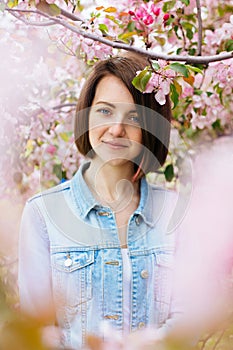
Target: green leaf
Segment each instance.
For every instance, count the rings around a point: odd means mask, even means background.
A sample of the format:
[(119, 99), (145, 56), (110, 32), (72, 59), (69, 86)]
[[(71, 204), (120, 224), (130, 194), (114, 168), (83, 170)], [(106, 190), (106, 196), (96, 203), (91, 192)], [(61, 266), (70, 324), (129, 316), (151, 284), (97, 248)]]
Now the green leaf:
[(129, 39), (133, 36), (137, 34), (137, 32), (135, 31), (133, 32), (127, 32), (119, 35), (118, 37), (119, 39), (127, 41), (127, 39)]
[(133, 21), (129, 22), (129, 23), (127, 27), (128, 31), (133, 32), (135, 29), (136, 25), (134, 21)]
[(119, 22), (118, 21), (114, 16), (106, 14), (106, 16), (104, 16), (116, 24), (119, 25)]
[(99, 29), (103, 32), (108, 32), (108, 27), (104, 24), (99, 24)]
[(187, 28), (186, 33), (188, 39), (191, 40), (193, 37), (193, 31), (191, 29)]
[(231, 39), (230, 39), (226, 41), (225, 44), (225, 49), (228, 53), (229, 52), (233, 51), (233, 40)]
[(171, 92), (170, 97), (173, 103), (173, 110), (176, 107), (179, 101), (179, 95), (174, 84), (171, 84), (170, 86), (170, 90)]
[(176, 51), (177, 56), (178, 55), (181, 54), (181, 53), (183, 49), (184, 48), (178, 48)]
[(159, 62), (153, 61), (152, 62), (152, 68), (156, 71), (160, 69), (160, 67), (158, 63)]
[(203, 91), (199, 89), (195, 89), (194, 93), (196, 93), (194, 94), (199, 96), (202, 95)]
[(171, 182), (174, 177), (174, 169), (173, 164), (168, 164), (170, 165), (167, 165), (164, 171), (164, 173), (165, 177), (168, 182)]
[(193, 56), (196, 55), (196, 49), (194, 48), (190, 48), (188, 51), (189, 55)]
[(187, 7), (190, 3), (190, 0), (181, 0), (181, 2), (185, 4)]
[(50, 11), (50, 15), (53, 16), (57, 16), (61, 14), (61, 11), (59, 7), (55, 4), (50, 4), (49, 6), (50, 10), (48, 11)]
[(175, 6), (176, 0), (170, 0), (172, 1), (168, 1), (164, 3), (163, 8), (162, 7), (163, 12), (167, 12), (169, 11)]
[(159, 44), (160, 46), (164, 46), (166, 43), (166, 39), (160, 36), (154, 36), (154, 37)]
[(181, 23), (182, 27), (186, 29), (189, 29), (187, 28), (191, 29), (195, 28), (193, 24), (188, 21), (184, 21), (184, 19)]
[(144, 91), (148, 82), (151, 77), (151, 73), (152, 74), (149, 70), (148, 72), (148, 68), (147, 68), (142, 71), (133, 79), (132, 83), (136, 89), (137, 89), (142, 92)]
[(62, 178), (62, 165), (60, 164), (54, 164), (53, 168), (53, 172), (57, 177), (57, 178), (61, 180)]
[(183, 76), (188, 77), (189, 75), (189, 73), (187, 67), (183, 64), (176, 62), (172, 63), (169, 66), (170, 68), (176, 72), (181, 73)]
[(10, 8), (12, 8), (18, 5), (18, 0), (10, 0), (9, 2), (8, 0), (7, 6)]
[(36, 5), (36, 8), (40, 11), (44, 12), (50, 15), (51, 16), (57, 16), (61, 13), (61, 9), (55, 4), (48, 4), (46, 1), (42, 0)]
[(192, 71), (198, 73), (203, 74), (203, 72), (200, 68), (189, 65), (186, 65), (186, 69), (187, 68)]
[(63, 132), (59, 134), (59, 135), (63, 141), (68, 142), (70, 138), (70, 136), (68, 132)]
[(214, 130), (219, 131), (223, 131), (223, 128), (221, 124), (221, 120), (219, 119), (217, 119), (213, 124), (212, 122), (212, 126)]

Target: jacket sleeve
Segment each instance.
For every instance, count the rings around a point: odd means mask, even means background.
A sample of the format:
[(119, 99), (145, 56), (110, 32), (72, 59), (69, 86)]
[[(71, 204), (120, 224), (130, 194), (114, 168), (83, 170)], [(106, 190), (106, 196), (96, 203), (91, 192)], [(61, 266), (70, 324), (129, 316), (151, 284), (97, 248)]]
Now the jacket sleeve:
[(36, 204), (35, 199), (26, 203), (23, 213), (21, 223), (19, 239), (19, 257), (18, 280), (20, 303), (21, 310), (33, 317), (41, 318), (50, 322), (54, 317), (54, 311), (52, 293), (51, 266), (50, 257), (50, 248), (49, 239), (45, 222), (43, 217)]
[[(191, 315), (188, 311), (186, 297), (184, 289), (185, 281), (184, 281), (187, 277), (183, 272), (185, 268), (186, 273), (189, 273), (189, 266), (186, 260), (185, 261), (186, 251), (184, 242), (186, 237), (186, 232), (183, 232), (180, 228), (176, 230), (176, 245), (172, 278), (172, 287), (170, 309), (169, 317), (163, 325), (158, 329), (156, 334), (159, 339), (162, 339), (170, 336), (175, 338), (179, 340), (187, 342), (187, 347), (194, 347), (197, 343), (200, 338), (201, 334), (200, 330), (198, 328), (196, 323), (192, 321)], [(190, 302), (194, 302), (192, 299)]]

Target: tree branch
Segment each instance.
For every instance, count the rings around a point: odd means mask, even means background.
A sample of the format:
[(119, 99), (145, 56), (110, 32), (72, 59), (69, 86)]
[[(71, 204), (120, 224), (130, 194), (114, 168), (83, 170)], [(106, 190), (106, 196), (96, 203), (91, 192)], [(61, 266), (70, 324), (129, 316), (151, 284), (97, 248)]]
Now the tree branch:
[[(55, 25), (57, 25), (57, 23), (52, 20), (53, 21), (50, 21), (36, 22), (25, 19), (22, 15), (21, 17), (18, 11), (17, 12), (13, 9), (9, 9), (9, 11), (13, 17), (14, 16), (17, 19), (23, 22), (24, 24), (29, 25), (41, 27)], [(22, 12), (21, 10), (20, 12)]]
[(53, 107), (52, 109), (55, 110), (59, 110), (63, 108), (71, 107), (76, 108), (76, 103), (63, 103), (65, 104), (61, 104)]
[(201, 56), (202, 54), (202, 22), (201, 11), (201, 7), (200, 0), (196, 0), (197, 13), (198, 21), (198, 47), (197, 52), (198, 56)]
[(74, 21), (81, 21), (79, 22), (84, 23), (84, 21), (83, 20), (72, 13), (69, 12), (65, 10), (60, 8), (61, 14), (62, 15), (65, 17), (70, 19)]
[[(63, 16), (67, 18), (72, 20), (73, 21), (77, 21), (83, 23), (85, 22), (79, 17), (59, 7), (60, 13)], [(36, 10), (37, 9), (33, 10), (20, 9), (14, 8), (6, 8), (6, 10), (12, 14), (14, 13), (12, 12), (25, 13), (31, 13), (38, 14), (40, 11), (40, 15), (42, 11)], [(53, 20), (53, 16), (48, 16), (52, 19), (50, 20)], [(44, 11), (43, 13), (45, 13)]]
[[(192, 64), (207, 64), (211, 62), (215, 62), (233, 58), (233, 52), (221, 53), (216, 55), (208, 56), (192, 56), (188, 55), (184, 56), (180, 55), (169, 55), (161, 53), (154, 53), (154, 52), (132, 46), (123, 42), (117, 41), (112, 41), (103, 37), (94, 34), (83, 30), (75, 26), (75, 24), (71, 24), (65, 21), (58, 17), (53, 16), (49, 16), (49, 15), (41, 11), (37, 10), (26, 10), (14, 9), (14, 12), (20, 12), (34, 13), (44, 17), (52, 21), (57, 24), (62, 26), (79, 35), (85, 38), (88, 38), (106, 45), (113, 48), (121, 49), (137, 53), (147, 57), (151, 59), (157, 60), (158, 59), (162, 59), (166, 61), (178, 61), (187, 63)], [(12, 12), (12, 9), (7, 9), (7, 11)]]

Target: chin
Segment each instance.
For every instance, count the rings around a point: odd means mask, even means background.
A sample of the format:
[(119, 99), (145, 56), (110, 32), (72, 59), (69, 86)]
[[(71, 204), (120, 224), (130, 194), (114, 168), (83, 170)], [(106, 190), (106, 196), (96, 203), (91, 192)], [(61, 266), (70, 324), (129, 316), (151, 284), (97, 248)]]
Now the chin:
[(106, 159), (105, 158), (104, 163), (109, 165), (113, 167), (127, 166), (127, 165), (131, 164), (131, 161), (127, 159), (123, 158), (117, 158), (113, 159), (109, 158), (111, 159)]

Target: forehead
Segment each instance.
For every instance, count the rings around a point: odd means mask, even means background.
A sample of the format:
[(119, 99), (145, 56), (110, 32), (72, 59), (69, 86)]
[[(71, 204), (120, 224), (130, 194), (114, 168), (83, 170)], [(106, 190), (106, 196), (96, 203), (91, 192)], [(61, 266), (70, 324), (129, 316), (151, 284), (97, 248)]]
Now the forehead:
[(113, 75), (107, 75), (101, 79), (97, 85), (94, 98), (92, 102), (92, 106), (100, 101), (103, 101), (115, 103), (129, 103), (134, 104), (133, 96), (131, 94), (128, 89), (122, 81), (118, 78)]

